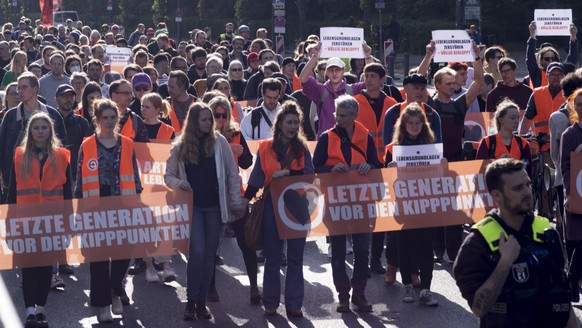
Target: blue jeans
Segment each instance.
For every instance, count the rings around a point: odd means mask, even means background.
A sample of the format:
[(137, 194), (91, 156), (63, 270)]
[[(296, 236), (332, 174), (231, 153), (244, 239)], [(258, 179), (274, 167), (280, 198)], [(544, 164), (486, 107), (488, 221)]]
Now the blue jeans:
[[(266, 309), (270, 310), (275, 309), (279, 306), (281, 289), (280, 272), (283, 250), (283, 242), (279, 237), (273, 205), (269, 197), (265, 202), (265, 206), (263, 220), (263, 242), (265, 259), (263, 283), (263, 304)], [(297, 310), (301, 309), (304, 296), (303, 261), (303, 255), (305, 243), (305, 238), (287, 240), (287, 267), (285, 285), (285, 304), (287, 310)]]
[(187, 299), (191, 302), (205, 302), (208, 293), (214, 265), (214, 259), (218, 245), (220, 232), (223, 224), (222, 222), (220, 208), (194, 208), (191, 222), (191, 226), (189, 248), (189, 255), (187, 267)]
[(368, 277), (368, 251), (370, 239), (370, 233), (352, 234), (354, 257), (354, 267), (351, 282), (346, 271), (346, 235), (330, 236), (332, 252), (331, 266), (334, 284), (338, 293), (340, 302), (349, 300), (349, 292), (353, 288), (353, 295), (363, 295), (366, 285)]

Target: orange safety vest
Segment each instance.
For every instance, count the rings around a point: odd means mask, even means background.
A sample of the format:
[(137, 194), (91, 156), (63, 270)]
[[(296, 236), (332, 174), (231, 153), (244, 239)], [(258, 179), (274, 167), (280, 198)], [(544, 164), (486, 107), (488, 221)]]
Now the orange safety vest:
[[(543, 133), (549, 136), (550, 135), (549, 124), (549, 119), (551, 114), (560, 108), (560, 107), (566, 100), (561, 90), (553, 100), (548, 85), (534, 89), (533, 95), (537, 114), (534, 118), (534, 130), (536, 135)], [(548, 151), (550, 148), (550, 143), (544, 145), (541, 151)]]
[[(176, 134), (180, 134), (182, 125), (179, 121), (176, 114), (175, 115), (174, 104), (173, 106), (174, 102), (172, 98), (171, 100), (170, 117), (172, 125)], [(195, 102), (195, 100), (194, 98), (191, 102), (191, 104)]]
[[(282, 169), (281, 164), (278, 160), (275, 152), (272, 147), (273, 141), (272, 139), (265, 140), (259, 141), (259, 148), (258, 150), (260, 158), (261, 167), (265, 176), (265, 181), (264, 186), (269, 185), (273, 174), (277, 171)], [(298, 159), (293, 159), (290, 166), (290, 169), (295, 170), (302, 170), (304, 167), (304, 156), (302, 156)]]
[[(543, 87), (548, 85), (548, 82), (547, 75), (546, 71), (542, 70), (541, 73), (541, 83), (539, 87)], [(536, 87), (533, 86), (533, 82), (531, 78), (531, 76), (529, 80), (529, 85), (532, 90), (534, 90)]]
[(231, 113), (233, 120), (234, 121), (240, 124), (241, 120), (241, 118), (239, 118), (239, 113), (238, 109), (242, 106), (239, 103), (234, 101), (235, 100), (231, 98)]
[[(520, 149), (519, 143), (518, 143), (516, 138), (522, 138), (521, 143), (524, 148), (529, 146), (528, 141), (524, 138), (516, 136), (513, 136), (510, 148), (511, 148), (511, 151), (508, 150), (506, 145), (504, 144), (499, 132), (494, 135), (496, 141), (495, 142), (494, 159), (499, 159), (502, 155), (509, 154), (513, 158), (517, 160), (522, 160), (523, 149)], [(488, 150), (491, 148), (490, 142), (490, 137), (488, 136), (483, 139), (486, 145)]]
[(24, 155), (24, 151), (23, 147), (17, 147), (15, 151), (14, 160), (16, 184), (16, 200), (17, 204), (28, 203), (35, 203), (47, 201), (52, 201), (63, 200), (63, 188), (67, 179), (67, 168), (70, 163), (71, 152), (64, 148), (58, 148), (53, 154), (56, 166), (55, 168), (48, 157), (42, 169), (42, 180), (40, 173), (40, 161), (34, 155), (31, 164), (31, 175), (25, 178), (22, 177), (22, 162)]
[(292, 91), (294, 92), (298, 90), (302, 90), (302, 87), (301, 82), (296, 73), (293, 77), (292, 82)]
[(122, 127), (120, 131), (120, 135), (122, 135), (132, 140), (135, 139), (136, 133), (136, 132), (133, 126), (133, 119), (132, 115), (136, 115), (134, 114), (130, 114), (128, 118)]
[(339, 163), (342, 163), (349, 166), (364, 163), (367, 161), (365, 156), (368, 143), (368, 130), (364, 125), (357, 121), (354, 121), (354, 132), (351, 140), (351, 144), (358, 147), (363, 153), (361, 153), (352, 146), (351, 149), (351, 163), (347, 163), (341, 149), (342, 139), (336, 132), (337, 126), (325, 132), (328, 137), (328, 157), (325, 163), (325, 166), (334, 166)]
[(172, 135), (175, 131), (174, 128), (162, 122), (161, 123), (157, 135), (156, 134), (156, 139), (163, 140), (170, 140), (172, 136)]
[[(92, 135), (84, 140), (81, 146), (83, 152), (84, 160), (82, 166), (82, 184), (83, 198), (94, 197), (100, 197), (99, 169), (97, 143), (96, 136)], [(119, 161), (120, 165), (119, 179), (120, 183), (120, 195), (129, 195), (136, 194), (136, 186), (133, 165), (134, 144), (132, 140), (122, 135), (118, 135), (121, 140), (121, 153)]]
[(359, 94), (353, 97), (359, 102), (359, 110), (357, 120), (366, 127), (373, 138), (377, 153), (378, 159), (381, 159), (384, 153), (384, 144), (382, 135), (383, 129), (384, 118), (387, 110), (398, 102), (391, 97), (387, 96), (384, 99), (382, 113), (380, 119), (377, 124), (376, 114), (367, 99), (363, 94)]

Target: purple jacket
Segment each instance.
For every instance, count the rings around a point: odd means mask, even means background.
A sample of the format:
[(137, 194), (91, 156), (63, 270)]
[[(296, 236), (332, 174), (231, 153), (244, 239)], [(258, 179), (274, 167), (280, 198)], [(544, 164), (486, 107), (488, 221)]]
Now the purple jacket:
[[(317, 113), (319, 121), (317, 134), (318, 138), (322, 133), (331, 128), (335, 125), (336, 121), (334, 116), (335, 108), (334, 100), (341, 95), (346, 94), (346, 87), (347, 83), (344, 77), (337, 90), (333, 90), (332, 84), (328, 81), (322, 84), (318, 82), (314, 77), (310, 76), (306, 82), (302, 84), (303, 93), (317, 105)], [(362, 81), (357, 83), (351, 84), (352, 91), (352, 95), (357, 95), (365, 88), (365, 84)], [(327, 90), (329, 94), (326, 99), (322, 102), (322, 98), (324, 94), (324, 90)]]

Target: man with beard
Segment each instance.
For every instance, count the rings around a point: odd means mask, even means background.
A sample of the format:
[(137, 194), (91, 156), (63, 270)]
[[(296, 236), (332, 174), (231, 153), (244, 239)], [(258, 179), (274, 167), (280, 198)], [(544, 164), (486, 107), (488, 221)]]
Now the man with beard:
[(197, 47), (191, 50), (190, 55), (192, 59), (192, 64), (188, 69), (187, 73), (190, 83), (193, 84), (196, 80), (200, 79), (204, 79), (207, 77), (206, 70), (206, 60), (207, 54), (206, 50), (200, 47)]
[(487, 214), (485, 218), (473, 226), (461, 248), (453, 268), (455, 278), (462, 295), (468, 302), (473, 313), (480, 318), (480, 327), (578, 327), (578, 323), (571, 306), (570, 293), (565, 275), (564, 258), (558, 235), (546, 218), (533, 215), (533, 198), (530, 179), (525, 169), (525, 163), (511, 158), (504, 158), (491, 163), (486, 169), (485, 178), (488, 191), (498, 207)]

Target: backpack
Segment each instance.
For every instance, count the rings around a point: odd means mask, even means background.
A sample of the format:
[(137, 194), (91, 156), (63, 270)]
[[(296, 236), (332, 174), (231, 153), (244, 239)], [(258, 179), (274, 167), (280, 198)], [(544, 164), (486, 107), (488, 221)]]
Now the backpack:
[[(262, 107), (258, 107), (251, 110), (251, 123), (252, 135), (252, 139), (255, 140), (255, 128), (258, 128), (258, 132), (257, 137), (261, 138), (260, 137), (260, 124), (261, 118), (263, 115), (263, 111)], [(268, 125), (272, 128), (272, 123), (265, 114), (264, 118)]]

